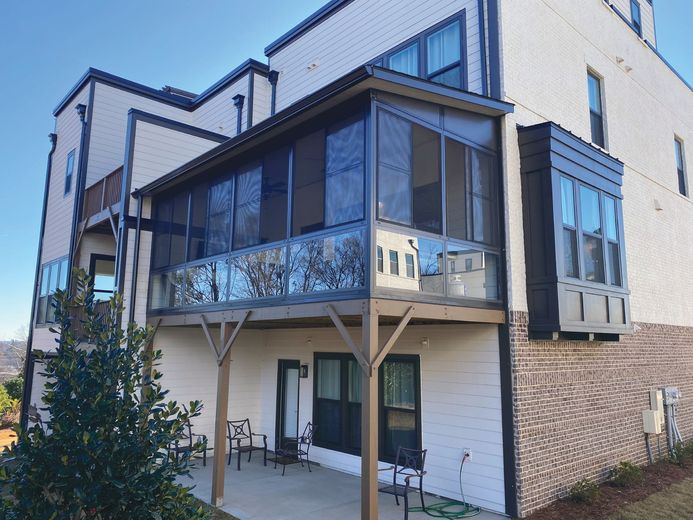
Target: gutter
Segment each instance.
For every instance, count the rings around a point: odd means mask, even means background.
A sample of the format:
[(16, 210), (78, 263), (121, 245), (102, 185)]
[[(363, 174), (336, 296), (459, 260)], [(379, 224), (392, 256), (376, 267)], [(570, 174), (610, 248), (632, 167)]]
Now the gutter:
[(134, 321), (136, 300), (136, 293), (138, 276), (139, 260), (140, 246), (142, 211), (142, 198), (139, 191), (135, 190), (131, 195), (137, 200), (137, 213), (136, 228), (133, 263), (133, 273), (131, 281), (130, 299), (129, 310), (128, 323), (132, 323)]
[(48, 154), (44, 189), (43, 206), (40, 224), (39, 239), (38, 243), (32, 301), (24, 367), (24, 384), (21, 407), (20, 420), (20, 427), (22, 430), (26, 429), (28, 418), (27, 412), (30, 398), (33, 379), (33, 369), (30, 374), (30, 368), (34, 364), (31, 362), (34, 324), (36, 311), (36, 298), (39, 285), (43, 240), (45, 232), (46, 213), (50, 184), (53, 155), (55, 151), (58, 137), (56, 133), (50, 133), (48, 136), (51, 143), (51, 148)]

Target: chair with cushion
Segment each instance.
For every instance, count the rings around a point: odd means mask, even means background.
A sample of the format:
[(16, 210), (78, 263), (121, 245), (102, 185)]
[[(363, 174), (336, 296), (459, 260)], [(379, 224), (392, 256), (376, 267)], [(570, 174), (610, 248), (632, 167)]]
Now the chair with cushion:
[[(252, 433), (249, 419), (234, 421), (227, 421), (227, 426), (228, 432), (227, 437), (229, 440), (229, 453), (227, 465), (230, 465), (233, 451), (237, 451), (238, 455), (237, 470), (240, 472), (241, 454), (248, 452), (248, 462), (250, 462), (253, 451), (263, 450), (263, 462), (266, 467), (267, 463), (267, 435), (263, 434), (256, 434)], [(253, 442), (255, 438), (262, 438), (262, 446), (257, 445)]]
[[(394, 466), (379, 469), (379, 471), (393, 471), (393, 475), (392, 484), (379, 487), (379, 491), (383, 493), (394, 495), (398, 506), (400, 497), (404, 498), (404, 519), (408, 520), (408, 494), (412, 492), (416, 492), (416, 488), (411, 485), (411, 479), (418, 479), (418, 490), (420, 497), (422, 508), (425, 508), (422, 484), (423, 478), (426, 473), (424, 467), (427, 450), (417, 450), (400, 447), (397, 450)], [(398, 478), (404, 481), (403, 483), (398, 482)]]
[(282, 477), (284, 475), (287, 464), (293, 463), (297, 461), (304, 467), (304, 458), (307, 463), (309, 472), (312, 472), (309, 457), (309, 451), (312, 444), (315, 428), (311, 422), (308, 422), (301, 436), (297, 438), (289, 439), (285, 439), (285, 447), (276, 449), (276, 455), (274, 459), (276, 469), (278, 462), (283, 465)]

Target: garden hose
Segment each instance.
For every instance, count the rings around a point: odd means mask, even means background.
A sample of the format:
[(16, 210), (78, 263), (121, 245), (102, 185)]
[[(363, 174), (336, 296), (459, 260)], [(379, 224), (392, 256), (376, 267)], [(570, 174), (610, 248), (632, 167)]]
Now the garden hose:
[(410, 512), (423, 512), (434, 518), (438, 518), (454, 520), (472, 517), (480, 514), (481, 510), (479, 507), (473, 506), (466, 502), (462, 486), (462, 472), (465, 461), (469, 455), (466, 452), (461, 462), (459, 472), (459, 482), (462, 501), (458, 501), (452, 500), (436, 503), (429, 506), (408, 508)]

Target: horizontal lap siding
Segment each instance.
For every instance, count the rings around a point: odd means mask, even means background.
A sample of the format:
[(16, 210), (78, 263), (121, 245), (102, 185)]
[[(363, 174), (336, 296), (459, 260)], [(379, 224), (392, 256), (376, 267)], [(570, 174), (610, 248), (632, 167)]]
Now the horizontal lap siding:
[(123, 164), (125, 153), (128, 111), (132, 108), (189, 124), (191, 120), (191, 114), (187, 111), (97, 82), (95, 89), (95, 99), (90, 142), (90, 150), (87, 174), (87, 186), (91, 185)]
[(255, 73), (254, 78), (253, 101), (253, 125), (257, 124), (270, 116), (271, 108), (271, 86), (266, 77)]
[[(646, 0), (639, 0), (638, 2), (640, 6), (643, 38), (647, 40), (654, 45), (656, 43), (655, 38), (655, 33), (653, 13), (653, 6)], [(626, 19), (631, 20), (631, 0), (610, 0), (610, 3), (620, 11)]]
[[(89, 270), (91, 257), (92, 254), (115, 256), (116, 252), (116, 247), (115, 240), (112, 234), (107, 234), (91, 233), (87, 232), (81, 239), (79, 245), (79, 258), (77, 266), (87, 271)], [(117, 227), (117, 220), (115, 224)]]
[(247, 113), (249, 100), (248, 89), (249, 78), (247, 74), (242, 76), (232, 83), (226, 88), (205, 102), (192, 113), (192, 125), (231, 137), (236, 135), (237, 125), (237, 109), (234, 104), (233, 97), (239, 94), (245, 96), (242, 112), (242, 130), (247, 129)]
[[(277, 94), (277, 110), (281, 110), (301, 98), (322, 87), (442, 20), (465, 9), (467, 18), (469, 90), (481, 92), (481, 70), (477, 6), (477, 0), (383, 0), (376, 2), (364, 0), (356, 0), (334, 14), (269, 58), (271, 68), (280, 72)], [(318, 66), (311, 71), (306, 68), (317, 60)], [(358, 41), (352, 37), (357, 30), (359, 35)]]

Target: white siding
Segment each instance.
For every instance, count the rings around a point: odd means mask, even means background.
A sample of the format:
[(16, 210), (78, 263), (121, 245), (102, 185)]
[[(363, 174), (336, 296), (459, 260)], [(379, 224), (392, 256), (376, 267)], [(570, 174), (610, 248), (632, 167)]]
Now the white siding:
[(87, 175), (87, 187), (124, 164), (128, 111), (132, 108), (189, 124), (191, 120), (191, 114), (185, 110), (97, 82), (95, 90), (95, 99), (91, 127), (90, 148)]
[(237, 125), (237, 109), (234, 104), (233, 97), (239, 94), (245, 96), (242, 112), (242, 131), (247, 129), (247, 120), (249, 97), (248, 89), (249, 83), (249, 79), (247, 74), (245, 74), (208, 100), (193, 112), (192, 117), (192, 124), (201, 128), (231, 137), (236, 135)]
[[(467, 27), (467, 45), (469, 80), (469, 91), (481, 92), (481, 68), (477, 9), (477, 0), (380, 0), (376, 2), (365, 0), (356, 0), (340, 10), (270, 57), (270, 68), (280, 72), (277, 90), (277, 107), (278, 111), (412, 37), (438, 22), (466, 9)], [(310, 63), (319, 64), (313, 70), (307, 70)], [(353, 36), (357, 30), (359, 37), (355, 40)]]
[[(469, 324), (439, 327), (408, 327), (392, 352), (420, 356), (422, 396), (422, 445), (428, 449), (425, 490), (450, 498), (459, 498), (458, 471), (464, 447), (473, 450), (473, 461), (464, 467), (463, 484), (467, 501), (491, 510), (504, 512), (504, 497), (500, 382), (497, 326)], [(308, 379), (300, 379), (299, 430), (312, 419), (313, 399), (313, 357), (315, 352), (347, 352), (346, 347), (334, 328), (266, 331), (244, 331), (232, 349), (229, 419), (250, 418), (255, 432), (267, 434), (270, 449), (274, 448), (275, 436), (277, 367), (279, 359), (294, 359), (310, 366)], [(162, 367), (164, 385), (171, 388), (171, 398), (184, 402), (199, 398), (205, 405), (205, 412), (194, 424), (195, 431), (209, 436), (212, 443), (215, 402), (216, 365), (201, 328), (159, 328), (154, 345), (164, 351)], [(313, 446), (311, 453), (314, 460), (326, 466), (355, 474), (360, 473), (360, 458)], [(388, 337), (393, 328), (383, 327), (380, 335)], [(421, 347), (421, 337), (429, 338), (429, 348)], [(352, 336), (358, 341), (359, 330), (351, 330)]]
[[(116, 246), (115, 239), (112, 234), (88, 233), (87, 231), (82, 238), (79, 245), (79, 249), (78, 258), (76, 266), (88, 271), (90, 266), (90, 260), (92, 254), (115, 256), (116, 252)], [(116, 220), (115, 225), (119, 225)]]
[[(653, 12), (653, 7), (648, 0), (637, 0), (640, 6), (641, 16), (641, 21), (643, 38), (647, 40), (654, 45), (656, 45)], [(623, 16), (629, 20), (632, 20), (631, 15), (631, 0), (610, 0), (610, 3), (620, 11)]]
[(254, 73), (253, 109), (253, 125), (257, 124), (270, 116), (271, 108), (271, 86), (267, 78), (262, 75)]

